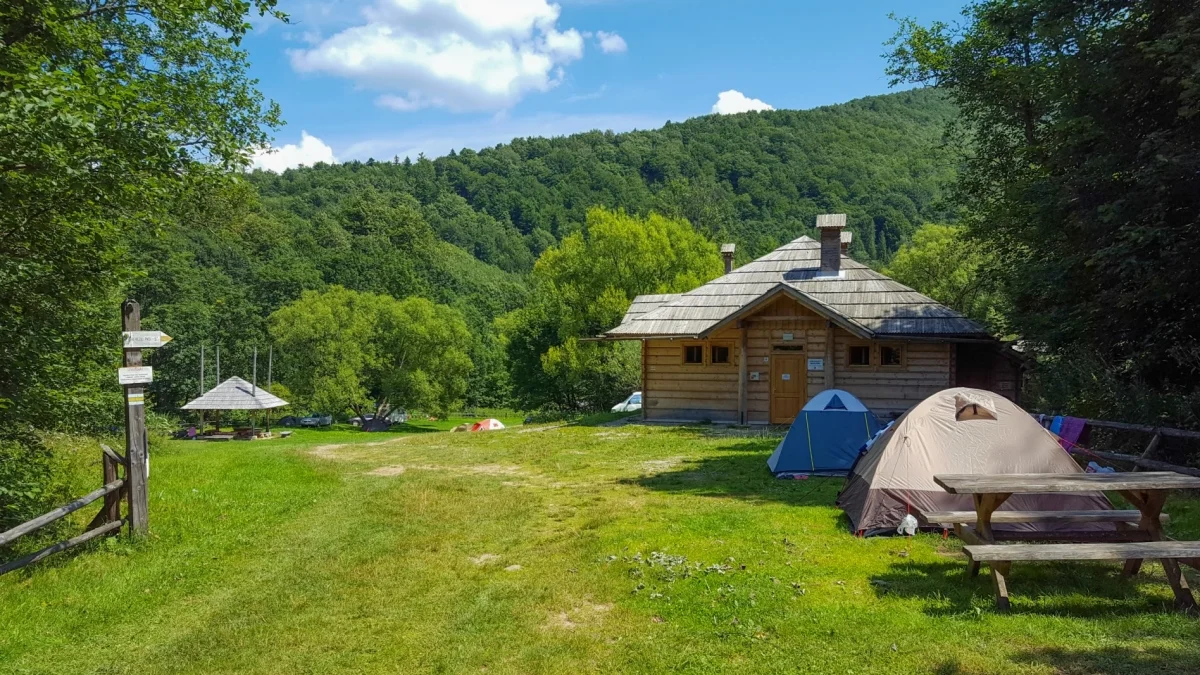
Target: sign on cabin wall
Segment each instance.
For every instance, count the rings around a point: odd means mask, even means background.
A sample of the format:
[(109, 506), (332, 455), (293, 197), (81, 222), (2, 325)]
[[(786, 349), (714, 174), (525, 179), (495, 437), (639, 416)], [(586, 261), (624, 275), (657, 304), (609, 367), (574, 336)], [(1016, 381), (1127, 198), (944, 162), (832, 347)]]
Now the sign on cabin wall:
[(782, 337), (783, 341), (792, 341), (794, 338), (794, 334), (792, 333), (783, 333)]
[(752, 381), (760, 381), (760, 374), (757, 370), (749, 373), (749, 379)]
[(812, 371), (824, 371), (824, 358), (809, 358), (807, 361), (807, 370)]

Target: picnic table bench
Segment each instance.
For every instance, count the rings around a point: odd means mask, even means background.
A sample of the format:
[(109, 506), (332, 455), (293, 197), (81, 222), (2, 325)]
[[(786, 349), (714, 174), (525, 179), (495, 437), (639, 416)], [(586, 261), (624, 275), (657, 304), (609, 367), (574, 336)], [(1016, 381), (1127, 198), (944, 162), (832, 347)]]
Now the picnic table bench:
[[(1138, 573), (1143, 559), (1160, 559), (1179, 608), (1194, 609), (1196, 603), (1179, 568), (1181, 559), (1193, 565), (1200, 559), (1200, 542), (1179, 542), (1168, 540), (1162, 528), (1165, 519), (1162, 508), (1171, 490), (1200, 488), (1200, 479), (1172, 472), (1140, 472), (1136, 473), (1078, 474), (951, 474), (934, 476), (934, 481), (950, 494), (971, 494), (976, 507), (974, 519), (965, 519), (960, 512), (935, 512), (936, 522), (951, 523), (965, 543), (964, 549), (970, 560), (968, 574), (976, 575), (982, 562), (990, 564), (998, 609), (1005, 610), (1009, 607), (1007, 579), (1013, 561), (1076, 560), (1126, 560), (1123, 575), (1130, 576)], [(1005, 522), (1071, 523), (1082, 522), (1111, 522), (1117, 524), (1116, 541), (1097, 543), (1032, 543), (999, 545), (991, 524)], [(1058, 513), (1046, 511), (996, 511), (1012, 494), (1092, 492), (1115, 491), (1136, 507), (1138, 511), (1065, 511)], [(1041, 536), (1040, 541), (1058, 541), (1053, 532)], [(1144, 541), (1121, 541), (1135, 537)]]
[[(1115, 531), (1106, 531), (1071, 529), (1057, 529), (1051, 532), (993, 531), (994, 540), (1017, 541), (1049, 541), (1086, 543), (1091, 542), (1150, 541), (1152, 536), (1138, 528), (1142, 512), (1135, 510), (1071, 510), (1037, 511), (999, 510), (992, 513), (991, 524), (1032, 524), (1089, 525), (1099, 523), (1107, 523), (1115, 526)], [(944, 539), (952, 528), (960, 539), (967, 540), (971, 534), (963, 532), (966, 527), (977, 523), (978, 515), (976, 511), (934, 511), (923, 514), (928, 524), (942, 526)], [(1168, 514), (1160, 514), (1160, 523), (1164, 525), (1169, 522)]]

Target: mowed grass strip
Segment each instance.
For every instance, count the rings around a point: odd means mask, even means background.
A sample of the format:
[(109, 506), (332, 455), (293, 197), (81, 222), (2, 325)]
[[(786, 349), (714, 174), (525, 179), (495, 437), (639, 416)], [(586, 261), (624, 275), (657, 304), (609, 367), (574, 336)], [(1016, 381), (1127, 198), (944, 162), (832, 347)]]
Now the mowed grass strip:
[[(163, 443), (152, 455), (151, 538), (133, 543), (123, 538), (0, 579), (0, 673), (650, 672), (1200, 672), (1200, 621), (1171, 611), (1171, 594), (1156, 562), (1137, 581), (1120, 580), (1116, 564), (1024, 565), (1013, 570), (1013, 613), (995, 614), (989, 577), (967, 580), (958, 542), (938, 537), (855, 539), (833, 503), (840, 479), (774, 480), (764, 464), (777, 439), (726, 437), (704, 428), (548, 426), (475, 434), (299, 430), (290, 439), (248, 443)], [(1175, 537), (1200, 538), (1200, 512), (1195, 502), (1179, 496), (1168, 503)]]

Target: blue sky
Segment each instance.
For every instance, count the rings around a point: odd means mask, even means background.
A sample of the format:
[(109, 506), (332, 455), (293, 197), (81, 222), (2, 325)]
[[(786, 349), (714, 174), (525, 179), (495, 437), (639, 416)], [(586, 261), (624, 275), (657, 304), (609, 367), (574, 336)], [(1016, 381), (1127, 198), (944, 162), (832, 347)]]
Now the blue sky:
[(293, 17), (290, 25), (262, 19), (246, 42), (262, 92), (281, 104), (287, 125), (276, 133), (274, 154), (259, 157), (258, 164), (276, 170), (302, 163), (417, 155), (440, 156), (452, 149), (488, 147), (521, 136), (554, 136), (595, 129), (652, 128), (699, 115), (770, 107), (804, 109), (888, 91), (883, 44), (896, 30), (888, 14), (952, 22), (959, 17), (962, 0), (735, 1), (683, 0), (404, 0), (283, 0), (280, 7)]

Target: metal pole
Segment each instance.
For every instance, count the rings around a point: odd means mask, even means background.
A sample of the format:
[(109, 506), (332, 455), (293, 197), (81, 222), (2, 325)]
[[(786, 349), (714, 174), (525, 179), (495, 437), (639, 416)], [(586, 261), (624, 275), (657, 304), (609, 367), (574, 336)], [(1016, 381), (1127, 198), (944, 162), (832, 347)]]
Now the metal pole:
[(252, 384), (252, 396), (256, 398), (257, 394), (257, 347), (253, 347)]
[(216, 361), (215, 365), (216, 377), (216, 384), (221, 384), (220, 373), (220, 349), (219, 344), (216, 347)]
[[(144, 387), (139, 384), (125, 386), (126, 403), (125, 414), (128, 510), (132, 532), (143, 534), (148, 531), (148, 505), (147, 472), (148, 452), (145, 420)], [(128, 300), (122, 305), (122, 331), (140, 331), (140, 306), (136, 301)], [(142, 366), (142, 350), (136, 349), (124, 349), (123, 364), (126, 368)]]
[[(273, 383), (272, 377), (273, 357), (273, 345), (269, 345), (268, 366), (268, 391), (271, 392)], [(266, 431), (270, 434), (271, 414), (270, 408), (268, 409), (266, 413)]]
[[(203, 396), (205, 392), (204, 388), (205, 370), (205, 359), (204, 346), (202, 343), (200, 350), (200, 367), (199, 390), (199, 396)], [(198, 414), (200, 421), (199, 434), (203, 435), (204, 427), (204, 411), (200, 410)]]

